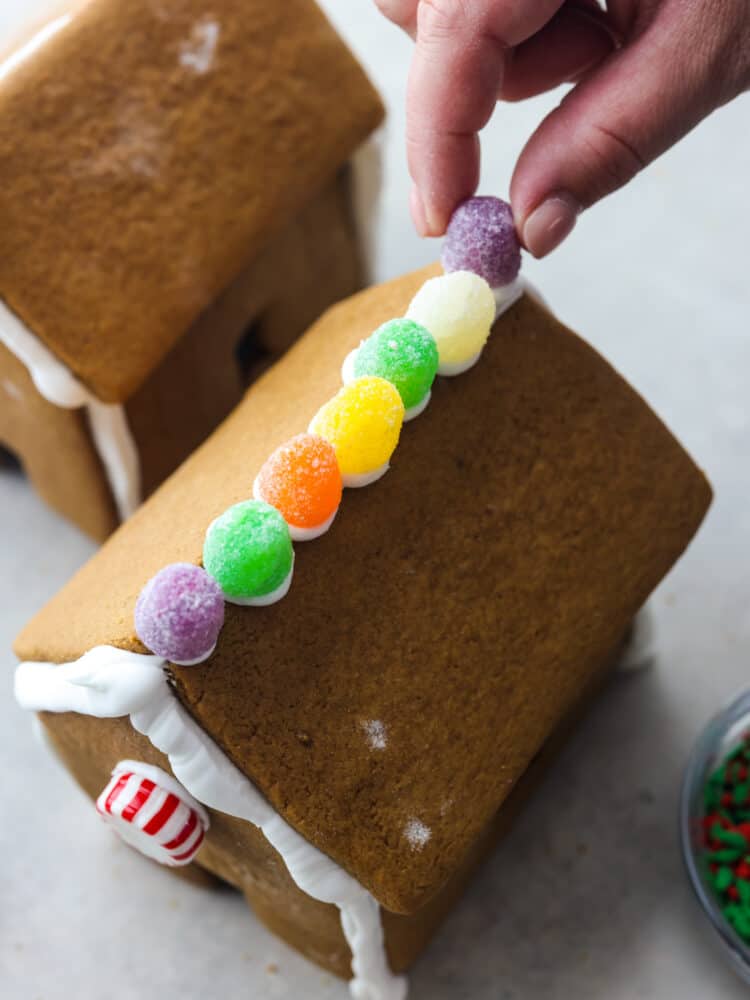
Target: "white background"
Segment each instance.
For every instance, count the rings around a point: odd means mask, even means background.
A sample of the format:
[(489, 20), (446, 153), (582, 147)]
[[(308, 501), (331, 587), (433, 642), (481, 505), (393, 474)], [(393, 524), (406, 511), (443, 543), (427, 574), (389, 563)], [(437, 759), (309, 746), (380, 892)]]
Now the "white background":
[[(581, 729), (515, 830), (487, 866), (412, 976), (414, 1000), (672, 1000), (739, 999), (747, 994), (714, 949), (684, 880), (676, 841), (676, 808), (681, 768), (698, 729), (719, 704), (750, 680), (750, 404), (750, 257), (748, 253), (750, 152), (747, 98), (722, 111), (628, 188), (585, 216), (570, 241), (549, 261), (525, 265), (561, 317), (585, 335), (634, 383), (706, 468), (718, 495), (700, 538), (655, 597), (660, 661), (653, 672), (618, 679)], [(228, 891), (210, 893), (184, 885), (119, 845), (96, 821), (91, 806), (32, 737), (29, 718), (15, 707), (10, 693), (13, 659), (7, 652), (0, 710), (0, 849), (0, 995), (9, 1000), (162, 1000), (166, 997), (344, 999), (347, 987), (308, 965), (261, 929), (238, 896)], [(326, 0), (324, 5), (372, 74), (389, 105), (390, 119), (380, 139), (384, 157), (382, 190), (367, 232), (374, 276), (385, 279), (435, 258), (438, 247), (418, 241), (408, 222), (402, 103), (410, 44), (382, 20), (368, 0)], [(93, 550), (79, 534), (42, 507), (21, 476), (0, 469), (0, 648), (7, 650), (18, 628)], [(483, 191), (504, 194), (522, 142), (555, 97), (499, 110), (485, 137)], [(0, 49), (9, 32), (47, 0), (5, 0), (0, 8)]]

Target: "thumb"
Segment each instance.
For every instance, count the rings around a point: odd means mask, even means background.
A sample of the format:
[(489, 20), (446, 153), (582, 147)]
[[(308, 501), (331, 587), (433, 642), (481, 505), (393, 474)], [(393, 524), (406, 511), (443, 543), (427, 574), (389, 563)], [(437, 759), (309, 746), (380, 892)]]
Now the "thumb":
[(540, 258), (555, 248), (573, 230), (579, 212), (630, 181), (643, 168), (693, 128), (707, 113), (736, 94), (724, 68), (731, 27), (722, 38), (720, 27), (706, 22), (706, 5), (667, 4), (662, 7), (662, 14), (634, 41), (616, 52), (581, 82), (543, 122), (529, 140), (518, 161), (511, 186), (511, 198), (519, 232), (529, 252)]

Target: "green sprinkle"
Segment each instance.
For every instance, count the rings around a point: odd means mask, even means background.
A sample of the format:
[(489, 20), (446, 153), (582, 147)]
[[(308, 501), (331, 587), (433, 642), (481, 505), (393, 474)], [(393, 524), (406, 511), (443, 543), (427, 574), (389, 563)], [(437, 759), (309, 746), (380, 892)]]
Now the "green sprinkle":
[(715, 887), (718, 891), (723, 892), (734, 882), (734, 873), (732, 869), (728, 867), (720, 867), (713, 878), (713, 882)]
[(748, 843), (743, 835), (733, 830), (727, 830), (715, 823), (711, 830), (712, 837), (731, 847), (736, 847), (743, 851), (746, 847)]
[(709, 862), (715, 862), (720, 864), (724, 864), (728, 862), (734, 863), (740, 858), (742, 851), (732, 848), (721, 849), (707, 852), (706, 857)]
[(736, 785), (732, 794), (733, 802), (738, 805), (747, 803), (748, 795), (750, 792), (750, 782), (743, 782), (743, 783)]

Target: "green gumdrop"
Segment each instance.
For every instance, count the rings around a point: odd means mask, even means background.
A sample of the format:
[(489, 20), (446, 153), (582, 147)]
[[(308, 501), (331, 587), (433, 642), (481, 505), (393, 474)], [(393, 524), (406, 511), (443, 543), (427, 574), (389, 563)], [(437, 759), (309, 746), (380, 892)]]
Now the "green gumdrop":
[(261, 501), (251, 500), (235, 504), (214, 521), (208, 529), (204, 543), (203, 556), (204, 568), (217, 582), (228, 599), (240, 601), (262, 597), (271, 593), (282, 585), (291, 571), (293, 563), (293, 549), (287, 524), (276, 509)]
[(402, 318), (392, 320), (379, 327), (357, 350), (354, 363), (355, 377), (370, 375), (382, 377), (392, 383), (398, 391), (407, 410), (420, 404), (430, 390), (437, 372), (439, 357), (435, 339), (424, 327), (412, 320)]

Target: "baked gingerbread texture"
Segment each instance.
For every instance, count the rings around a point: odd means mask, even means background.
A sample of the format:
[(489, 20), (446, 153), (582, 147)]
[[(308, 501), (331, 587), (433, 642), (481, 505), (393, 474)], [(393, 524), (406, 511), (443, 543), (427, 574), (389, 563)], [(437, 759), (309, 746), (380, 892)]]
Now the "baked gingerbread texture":
[[(498, 320), (479, 364), (457, 379), (437, 379), (427, 412), (405, 427), (389, 473), (373, 487), (347, 491), (336, 522), (324, 537), (297, 547), (294, 584), (284, 600), (268, 608), (228, 607), (214, 655), (198, 667), (169, 666), (176, 697), (288, 822), (367, 887), (382, 906), (387, 948), (395, 969), (405, 968), (417, 956), (473, 869), (506, 827), (562, 733), (598, 687), (638, 609), (690, 542), (710, 503), (711, 490), (702, 473), (637, 393), (593, 350), (527, 294)], [(133, 630), (133, 611), (140, 589), (163, 565), (181, 561), (200, 563), (205, 528), (222, 510), (248, 496), (253, 477), (273, 449), (306, 427), (312, 414), (339, 389), (341, 359), (369, 333), (390, 317), (403, 315), (412, 296), (435, 269), (427, 269), (359, 294), (328, 311), (289, 352), (252, 386), (237, 409), (22, 632), (14, 648), (21, 659), (67, 663), (102, 643), (145, 653)], [(320, 964), (347, 976), (349, 958), (333, 908), (312, 901), (293, 886), (277, 854), (250, 825), (215, 813), (197, 863), (242, 889), (264, 922)], [(125, 721), (44, 714), (53, 740), (83, 788), (96, 796), (117, 760), (130, 756), (168, 768), (166, 760)], [(372, 722), (385, 737), (373, 747)]]
[[(254, 0), (170, 0), (170, 4), (91, 0), (0, 81), (0, 300), (102, 403), (123, 404), (142, 463), (142, 488), (147, 496), (235, 406), (253, 375), (290, 345), (327, 306), (362, 287), (361, 253), (353, 219), (349, 158), (382, 120), (382, 103), (362, 70), (313, 0), (269, 4)], [(17, 454), (44, 499), (96, 539), (107, 537), (119, 518), (83, 413), (50, 410), (0, 338), (0, 443)]]

